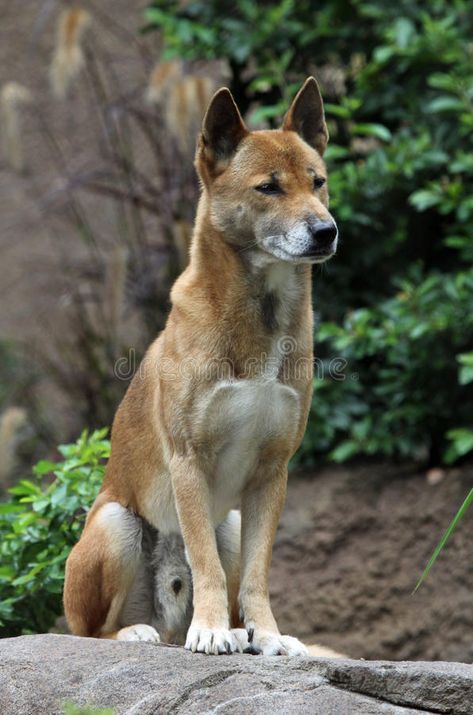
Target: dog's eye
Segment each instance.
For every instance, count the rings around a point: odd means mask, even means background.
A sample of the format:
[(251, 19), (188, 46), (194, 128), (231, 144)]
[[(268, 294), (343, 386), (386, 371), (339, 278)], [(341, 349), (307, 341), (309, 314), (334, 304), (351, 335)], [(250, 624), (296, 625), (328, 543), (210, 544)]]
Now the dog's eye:
[(319, 177), (315, 177), (313, 181), (313, 185), (316, 190), (321, 188), (325, 183), (326, 182), (325, 178)]
[(273, 195), (282, 193), (280, 186), (276, 183), (266, 183), (255, 187), (255, 190), (261, 193), (268, 195)]

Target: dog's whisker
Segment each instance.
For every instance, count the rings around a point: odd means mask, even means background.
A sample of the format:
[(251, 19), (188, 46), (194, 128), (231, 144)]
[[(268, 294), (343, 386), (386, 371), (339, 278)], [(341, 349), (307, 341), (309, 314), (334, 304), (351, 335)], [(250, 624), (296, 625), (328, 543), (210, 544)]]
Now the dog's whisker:
[(252, 249), (250, 248), (258, 247), (260, 244), (258, 239), (255, 239), (255, 240), (251, 242), (245, 246), (241, 247), (239, 250), (240, 253)]
[[(245, 246), (243, 246), (240, 250), (239, 248), (239, 253), (244, 252), (256, 247), (261, 247), (262, 243), (263, 242), (258, 239), (256, 239)], [(265, 239), (267, 241), (272, 241), (283, 238), (284, 237), (280, 234), (276, 234), (278, 235), (274, 235), (266, 236)]]

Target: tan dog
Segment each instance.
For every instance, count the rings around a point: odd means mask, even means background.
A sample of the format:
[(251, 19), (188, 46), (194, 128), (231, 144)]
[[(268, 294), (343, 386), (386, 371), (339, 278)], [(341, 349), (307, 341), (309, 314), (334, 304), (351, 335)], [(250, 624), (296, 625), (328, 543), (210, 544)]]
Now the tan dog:
[[(322, 157), (328, 138), (321, 97), (315, 80), (309, 77), (295, 99), (280, 130), (248, 131), (227, 88), (216, 93), (205, 116), (195, 162), (203, 187), (199, 204), (189, 266), (172, 287), (172, 308), (165, 330), (154, 342), (119, 407), (113, 426), (111, 455), (102, 488), (88, 516), (83, 535), (68, 557), (64, 598), (65, 612), (73, 634), (139, 640), (159, 640), (157, 632), (148, 624), (130, 624), (124, 615), (142, 563), (142, 519), (163, 533), (182, 532), (193, 579), (193, 615), (185, 643), (189, 650), (216, 654), (241, 650), (247, 644), (240, 631), (231, 631), (241, 617), (253, 649), (266, 654), (306, 654), (306, 648), (294, 638), (280, 635), (269, 604), (268, 575), (274, 536), (285, 498), (288, 462), (300, 444), (305, 429), (312, 389), (312, 347), (311, 264), (327, 260), (337, 249), (337, 228), (328, 210), (326, 171)], [(220, 552), (215, 528), (237, 534), (233, 507), (241, 507), (241, 568), (237, 543)]]

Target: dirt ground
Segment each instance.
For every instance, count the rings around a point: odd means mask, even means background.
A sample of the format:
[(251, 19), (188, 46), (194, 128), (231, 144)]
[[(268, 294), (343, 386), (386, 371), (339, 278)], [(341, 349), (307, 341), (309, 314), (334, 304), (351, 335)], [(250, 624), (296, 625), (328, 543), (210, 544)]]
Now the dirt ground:
[(321, 469), (315, 474), (302, 472), (292, 475), (285, 510), (275, 546), (271, 576), (272, 604), (282, 632), (300, 637), (307, 643), (319, 643), (356, 658), (473, 661), (473, 589), (472, 528), (473, 510), (467, 514), (418, 593), (411, 595), (416, 582), (444, 530), (473, 485), (473, 466), (447, 471), (439, 484), (429, 485), (425, 473), (417, 474), (412, 469), (379, 465)]

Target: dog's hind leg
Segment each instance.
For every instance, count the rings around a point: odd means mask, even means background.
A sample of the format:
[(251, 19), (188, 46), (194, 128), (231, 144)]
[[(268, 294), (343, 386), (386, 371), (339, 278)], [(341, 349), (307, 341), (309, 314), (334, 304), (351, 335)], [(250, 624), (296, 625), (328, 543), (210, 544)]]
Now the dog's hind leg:
[(137, 577), (140, 566), (142, 549), (142, 522), (136, 515), (116, 501), (108, 501), (103, 493), (98, 499), (91, 512), (80, 540), (73, 549), (67, 561), (64, 594), (65, 615), (72, 633), (76, 635), (129, 640), (159, 641), (159, 635), (149, 624), (141, 623), (122, 628), (121, 615), (130, 591)]

